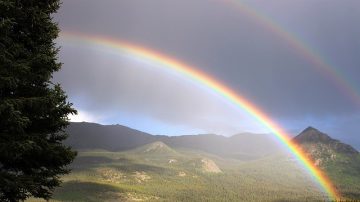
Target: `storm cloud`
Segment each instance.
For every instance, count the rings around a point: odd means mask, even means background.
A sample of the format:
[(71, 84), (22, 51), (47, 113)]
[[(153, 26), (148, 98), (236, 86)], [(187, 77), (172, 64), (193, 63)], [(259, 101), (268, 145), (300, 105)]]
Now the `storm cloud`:
[[(355, 100), (347, 95), (329, 76), (279, 35), (271, 31), (254, 17), (249, 15), (234, 3), (220, 0), (182, 1), (156, 0), (152, 1), (126, 0), (119, 1), (113, 0), (100, 1), (92, 0), (64, 0), (61, 9), (55, 17), (63, 31), (70, 31), (112, 37), (140, 45), (157, 51), (198, 68), (214, 77), (258, 106), (287, 129), (296, 131), (309, 124), (347, 141), (360, 142), (357, 136), (360, 126), (347, 126), (360, 118), (360, 100)], [(60, 39), (58, 45), (62, 47), (59, 58), (64, 64), (62, 70), (56, 74), (54, 79), (62, 84), (75, 106), (92, 120), (105, 123), (130, 122), (136, 127), (156, 133), (166, 132), (142, 125), (141, 120), (151, 120), (169, 126), (174, 125), (188, 128), (177, 132), (213, 132), (227, 134), (244, 131), (263, 131), (262, 127), (248, 115), (202, 87), (178, 76), (129, 58), (104, 53), (91, 46), (78, 47)], [(258, 13), (273, 21), (304, 44), (333, 68), (359, 93), (360, 81), (360, 28), (358, 20), (360, 16), (360, 1), (350, 0), (345, 2), (324, 0), (316, 1), (306, 0), (289, 2), (285, 0), (259, 1), (241, 1)]]

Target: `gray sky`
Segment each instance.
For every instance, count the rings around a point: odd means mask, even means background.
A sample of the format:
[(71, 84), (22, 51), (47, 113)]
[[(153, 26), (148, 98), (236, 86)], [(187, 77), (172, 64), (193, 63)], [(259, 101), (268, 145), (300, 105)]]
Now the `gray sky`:
[[(272, 32), (252, 16), (248, 15), (231, 0), (208, 0), (186, 1), (154, 0), (150, 1), (138, 0), (63, 0), (62, 8), (55, 17), (62, 30), (110, 37), (133, 43), (164, 54), (195, 67), (207, 73), (242, 95), (265, 111), (268, 115), (289, 131), (296, 133), (309, 125), (316, 127), (345, 142), (350, 142), (360, 148), (359, 126), (360, 116), (360, 101), (350, 97), (332, 80), (278, 34)], [(249, 115), (231, 105), (207, 89), (178, 75), (164, 71), (150, 64), (132, 57), (126, 57), (120, 53), (111, 54), (94, 46), (74, 44), (65, 40), (58, 40), (61, 47), (60, 59), (64, 64), (62, 70), (55, 75), (55, 80), (62, 84), (80, 113), (77, 119), (105, 123), (118, 123), (156, 134), (166, 134), (215, 133), (228, 135), (243, 131), (266, 132), (266, 130)], [(349, 82), (358, 95), (360, 87), (360, 1), (356, 0), (339, 1), (335, 0), (272, 0), (266, 1), (254, 0), (252, 1), (238, 1), (274, 22), (302, 42), (340, 73), (343, 80)]]

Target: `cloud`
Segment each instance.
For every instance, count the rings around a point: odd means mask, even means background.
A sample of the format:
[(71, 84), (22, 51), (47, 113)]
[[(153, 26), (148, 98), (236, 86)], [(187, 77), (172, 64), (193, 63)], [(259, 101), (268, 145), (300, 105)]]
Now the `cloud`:
[[(69, 95), (71, 101), (75, 103), (81, 110), (76, 120), (93, 120), (101, 123), (100, 115), (103, 121), (113, 117), (113, 124), (118, 120), (117, 116), (123, 116), (123, 114), (133, 114), (130, 116), (147, 117), (142, 120), (151, 119), (157, 120), (172, 125), (183, 125), (214, 133), (229, 134), (241, 131), (264, 131), (264, 127), (259, 124), (249, 115), (240, 109), (232, 105), (223, 97), (216, 94), (209, 88), (174, 71), (170, 68), (140, 60), (134, 57), (130, 58), (120, 54), (108, 54), (91, 46), (76, 46), (63, 43), (60, 60), (67, 61), (60, 72), (55, 75), (55, 81), (61, 82), (64, 88)], [(76, 58), (71, 57), (76, 54)]]
[[(152, 1), (114, 0), (101, 1), (93, 0), (64, 0), (59, 13), (55, 16), (62, 30), (108, 36), (135, 43), (171, 56), (181, 61), (195, 66), (213, 76), (258, 106), (283, 126), (291, 129), (301, 127), (310, 121), (318, 123), (320, 128), (327, 128), (327, 124), (321, 121), (336, 116), (338, 121), (334, 124), (346, 122), (354, 123), (344, 117), (356, 117), (360, 110), (342, 89), (325, 72), (320, 70), (299, 51), (287, 43), (285, 39), (271, 32), (252, 16), (247, 15), (238, 8), (219, 0), (181, 1), (156, 0)], [(58, 44), (62, 46), (60, 59), (64, 64), (63, 69), (54, 78), (64, 86), (72, 101), (84, 111), (93, 114), (108, 117), (121, 117), (123, 121), (128, 116), (145, 117), (131, 120), (143, 121), (152, 119), (168, 125), (188, 125), (193, 128), (203, 128), (207, 131), (225, 132), (240, 130), (256, 130), (262, 127), (244, 113), (227, 105), (223, 100), (202, 89), (188, 81), (173, 75), (120, 56), (108, 55), (90, 47), (75, 47), (68, 44)], [(277, 22), (284, 30), (296, 36), (298, 40), (341, 73), (343, 79), (350, 83), (359, 95), (360, 83), (360, 61), (358, 57), (360, 53), (360, 28), (357, 24), (360, 17), (359, 0), (350, 0), (345, 3), (334, 0), (328, 0), (291, 2), (284, 0), (269, 1), (255, 0), (246, 2), (269, 19)], [(360, 126), (351, 126), (353, 133), (360, 131)], [(347, 130), (345, 123), (340, 128)]]
[(102, 119), (95, 115), (89, 113), (85, 111), (79, 110), (78, 108), (78, 114), (72, 114), (68, 116), (71, 122), (91, 122), (100, 123)]

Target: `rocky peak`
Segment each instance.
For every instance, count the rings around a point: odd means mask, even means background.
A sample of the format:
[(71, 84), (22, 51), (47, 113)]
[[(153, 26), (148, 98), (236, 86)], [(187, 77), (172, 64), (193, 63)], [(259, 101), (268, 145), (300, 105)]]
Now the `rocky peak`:
[(297, 136), (294, 139), (294, 141), (301, 144), (302, 143), (330, 143), (336, 141), (326, 134), (321, 132), (315, 128), (314, 128), (310, 126), (304, 130)]
[(330, 136), (312, 127), (308, 127), (297, 136), (294, 139), (295, 142), (301, 145), (311, 144), (312, 145), (317, 147), (328, 148), (325, 150), (332, 150), (336, 152), (350, 154), (359, 154), (357, 153), (359, 152), (349, 145), (343, 143), (330, 137)]

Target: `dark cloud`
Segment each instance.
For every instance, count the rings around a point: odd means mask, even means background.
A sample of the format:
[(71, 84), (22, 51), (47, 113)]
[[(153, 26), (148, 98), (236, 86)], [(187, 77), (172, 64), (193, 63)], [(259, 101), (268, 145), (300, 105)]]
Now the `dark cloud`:
[[(153, 49), (197, 67), (215, 77), (253, 102), (277, 120), (284, 123), (293, 122), (306, 123), (307, 117), (315, 117), (314, 122), (331, 117), (342, 117), (341, 120), (352, 122), (347, 117), (356, 117), (360, 112), (359, 108), (351, 98), (325, 73), (315, 68), (313, 63), (307, 59), (277, 34), (268, 30), (252, 16), (248, 16), (233, 4), (225, 3), (220, 0), (180, 1), (158, 0), (154, 1), (126, 0), (122, 1), (112, 0), (103, 1), (91, 0), (64, 0), (60, 11), (55, 17), (59, 22), (62, 30), (82, 32), (97, 35), (109, 36), (132, 42)], [(209, 121), (201, 122), (199, 117), (227, 117), (226, 122), (236, 116), (229, 108), (219, 111), (219, 100), (204, 92), (194, 90), (189, 83), (166, 76), (155, 76), (145, 70), (137, 72), (131, 67), (140, 65), (127, 61), (110, 59), (94, 50), (84, 50), (59, 43), (64, 46), (61, 57), (65, 69), (55, 78), (64, 85), (74, 101), (76, 100), (85, 110), (98, 113), (106, 111), (125, 110), (135, 113), (143, 113), (162, 121), (177, 124), (185, 120), (189, 123), (203, 127), (211, 125)], [(345, 2), (324, 0), (314, 1), (310, 0), (294, 1), (281, 0), (263, 1), (243, 1), (258, 12), (277, 22), (341, 74), (342, 78), (356, 89), (360, 87), (360, 43), (360, 27), (357, 22), (360, 17), (360, 3), (356, 0), (350, 0)], [(234, 126), (238, 121), (210, 130), (227, 131), (247, 128)], [(163, 107), (156, 102), (170, 103)], [(196, 116), (192, 116), (191, 110), (196, 109)], [(113, 68), (114, 64), (125, 68)], [(320, 128), (326, 128), (324, 124), (319, 124)], [(354, 126), (352, 132), (360, 129)], [(179, 86), (181, 90), (175, 91)]]
[(253, 130), (260, 131), (264, 131), (255, 121), (242, 111), (237, 109), (229, 104), (224, 98), (214, 95), (214, 93), (200, 85), (196, 82), (164, 68), (154, 63), (148, 63), (140, 61), (118, 54), (115, 55), (100, 51), (89, 45), (83, 45), (79, 47), (70, 44), (64, 43), (59, 59), (66, 62), (61, 72), (57, 73), (55, 80), (61, 82), (69, 95), (71, 100), (80, 111), (81, 118), (88, 121), (103, 122), (110, 118), (114, 119), (113, 123), (117, 120), (117, 116), (123, 116), (123, 114), (129, 114), (149, 117), (159, 120), (168, 124), (183, 125), (184, 124), (194, 128), (200, 128), (202, 131), (232, 134), (239, 131), (249, 131)]

